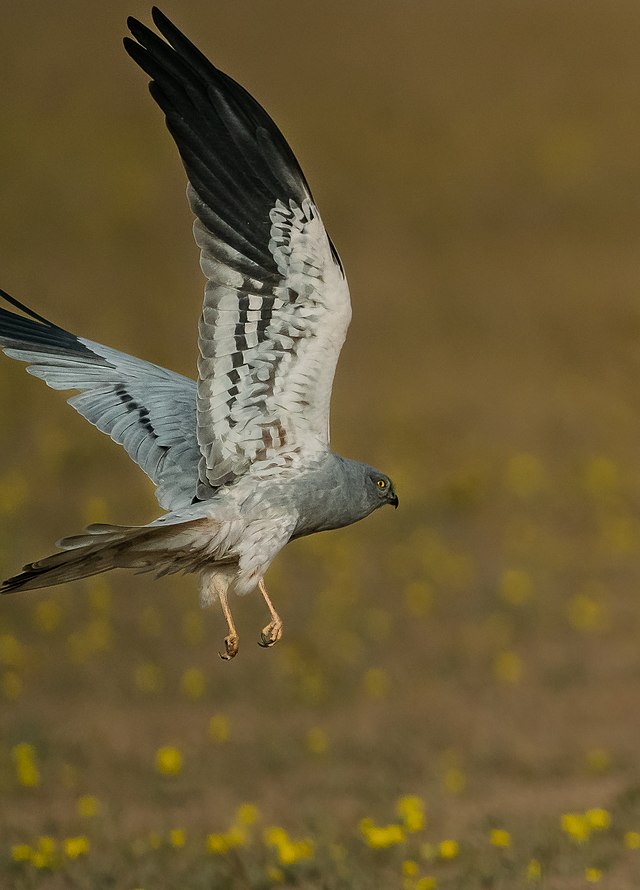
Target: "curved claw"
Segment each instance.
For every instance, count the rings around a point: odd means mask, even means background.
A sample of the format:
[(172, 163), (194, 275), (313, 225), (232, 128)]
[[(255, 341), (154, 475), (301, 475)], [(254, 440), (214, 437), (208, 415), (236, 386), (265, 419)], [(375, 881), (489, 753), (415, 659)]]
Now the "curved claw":
[(218, 653), (222, 660), (230, 660), (237, 655), (239, 648), (239, 638), (237, 633), (226, 636), (224, 640), (225, 648), (225, 653)]
[(282, 622), (279, 618), (274, 620), (261, 631), (261, 638), (257, 644), (263, 648), (270, 648), (282, 638)]

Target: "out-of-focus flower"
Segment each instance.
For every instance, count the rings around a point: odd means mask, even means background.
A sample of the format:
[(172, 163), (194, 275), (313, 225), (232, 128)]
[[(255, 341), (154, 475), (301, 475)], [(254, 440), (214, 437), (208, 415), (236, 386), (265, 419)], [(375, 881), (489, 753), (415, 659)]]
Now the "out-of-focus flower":
[(522, 660), (518, 654), (510, 650), (506, 650), (498, 653), (494, 659), (493, 666), (494, 676), (500, 681), (506, 684), (514, 685), (520, 682), (522, 676), (523, 668)]
[(405, 839), (405, 832), (403, 826), (396, 824), (392, 824), (384, 826), (377, 826), (370, 817), (360, 820), (359, 827), (362, 835), (366, 844), (373, 849), (384, 849), (404, 843)]
[(525, 871), (526, 879), (530, 882), (537, 882), (541, 880), (542, 874), (542, 870), (541, 863), (536, 859), (531, 859), (528, 863)]
[(35, 749), (30, 743), (19, 743), (12, 748), (12, 756), (18, 781), (22, 786), (34, 788), (40, 785), (40, 776), (36, 760), (36, 754)]
[(34, 609), (34, 623), (39, 630), (45, 633), (53, 633), (58, 627), (60, 623), (62, 615), (62, 610), (58, 600), (46, 599), (38, 601)]
[(563, 813), (561, 819), (561, 826), (563, 831), (575, 842), (579, 844), (585, 843), (589, 837), (591, 830), (588, 822), (584, 814), (575, 812)]
[(25, 646), (14, 636), (10, 634), (2, 634), (0, 637), (0, 664), (11, 667), (22, 667), (25, 663), (27, 659), (27, 651)]
[(23, 681), (19, 674), (15, 671), (10, 670), (3, 673), (0, 683), (0, 687), (2, 691), (2, 695), (9, 701), (16, 701), (21, 697), (23, 690)]
[(93, 795), (84, 795), (79, 797), (77, 803), (77, 811), (80, 816), (84, 818), (92, 818), (99, 815), (102, 810), (102, 806), (98, 798)]
[(634, 850), (640, 850), (640, 832), (636, 831), (627, 831), (624, 836), (624, 844), (627, 849)]
[(231, 727), (229, 717), (223, 714), (219, 713), (211, 716), (209, 720), (209, 735), (212, 740), (217, 743), (223, 743), (229, 741), (231, 733)]
[(611, 824), (611, 816), (610, 812), (602, 808), (591, 808), (585, 812), (585, 819), (590, 829), (598, 831), (607, 830)]
[(311, 753), (317, 755), (325, 754), (328, 749), (329, 743), (326, 732), (320, 727), (311, 727), (307, 732), (305, 741), (307, 750)]
[(429, 583), (425, 581), (412, 581), (405, 586), (404, 593), (404, 602), (406, 610), (410, 615), (417, 617), (423, 617), (429, 614), (432, 608), (433, 600), (433, 589)]
[(585, 765), (590, 772), (598, 774), (608, 772), (611, 766), (611, 757), (608, 751), (602, 748), (595, 748), (586, 752), (585, 757)]
[(445, 839), (440, 842), (438, 846), (438, 855), (443, 860), (451, 860), (457, 858), (459, 851), (459, 845), (457, 841), (452, 839)]
[(77, 836), (64, 839), (63, 844), (64, 853), (66, 857), (73, 860), (78, 858), (87, 854), (89, 850), (89, 839), (85, 836)]
[(424, 801), (419, 797), (415, 795), (406, 795), (397, 799), (396, 806), (396, 813), (402, 819), (404, 828), (409, 833), (415, 833), (421, 831), (425, 825), (425, 808)]
[(191, 667), (184, 671), (181, 680), (181, 688), (183, 693), (186, 697), (194, 699), (201, 698), (205, 691), (205, 678), (201, 669), (195, 667)]
[(529, 574), (523, 570), (515, 569), (509, 569), (504, 571), (499, 586), (501, 596), (507, 602), (512, 605), (518, 606), (523, 604), (531, 599), (533, 595), (533, 582)]
[(489, 840), (491, 845), (500, 848), (506, 848), (511, 846), (511, 836), (509, 832), (503, 829), (493, 829), (490, 833)]
[(597, 868), (593, 867), (589, 867), (585, 869), (585, 878), (588, 883), (595, 883), (599, 882), (602, 878), (603, 874), (601, 870)]
[(178, 828), (173, 828), (169, 833), (169, 842), (172, 847), (177, 848), (181, 848), (185, 846), (186, 842), (186, 833), (184, 829)]
[(315, 852), (314, 841), (310, 838), (306, 838), (299, 840), (292, 840), (284, 829), (279, 826), (274, 826), (264, 830), (264, 841), (267, 846), (274, 847), (277, 851), (278, 858), (281, 865), (286, 866), (292, 865), (299, 861), (313, 859)]
[(156, 771), (165, 776), (176, 775), (182, 770), (183, 760), (181, 752), (175, 746), (163, 746), (157, 750), (155, 760)]
[(255, 804), (247, 802), (240, 805), (236, 811), (235, 820), (238, 825), (245, 826), (253, 825), (258, 819), (260, 814), (258, 808)]

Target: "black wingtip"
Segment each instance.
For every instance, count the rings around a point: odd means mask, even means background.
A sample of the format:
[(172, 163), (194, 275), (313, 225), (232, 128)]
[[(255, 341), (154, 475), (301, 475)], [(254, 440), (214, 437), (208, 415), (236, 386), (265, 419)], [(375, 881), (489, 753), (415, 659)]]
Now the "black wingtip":
[(53, 322), (40, 315), (18, 300), (10, 295), (0, 287), (0, 297), (13, 306), (23, 312), (30, 317), (38, 321), (51, 328), (59, 328)]

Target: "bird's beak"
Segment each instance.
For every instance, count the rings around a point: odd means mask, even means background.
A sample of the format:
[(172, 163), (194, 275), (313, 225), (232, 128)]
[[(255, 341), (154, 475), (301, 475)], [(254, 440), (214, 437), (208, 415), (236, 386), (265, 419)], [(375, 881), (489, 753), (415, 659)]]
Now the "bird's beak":
[(393, 497), (389, 499), (389, 503), (394, 506), (395, 509), (397, 509), (399, 504), (399, 500), (397, 495), (394, 493)]

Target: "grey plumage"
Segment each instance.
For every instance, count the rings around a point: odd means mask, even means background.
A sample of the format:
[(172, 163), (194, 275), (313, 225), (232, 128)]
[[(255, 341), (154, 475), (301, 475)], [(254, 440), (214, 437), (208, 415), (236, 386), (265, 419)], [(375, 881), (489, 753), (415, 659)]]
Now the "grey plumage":
[(55, 389), (79, 391), (68, 400), (73, 408), (122, 446), (155, 484), (158, 501), (167, 512), (145, 527), (90, 526), (85, 534), (60, 541), (61, 552), (30, 565), (2, 585), (1, 592), (48, 586), (121, 567), (161, 574), (177, 571), (201, 573), (203, 603), (220, 597), (226, 615), (226, 590), (231, 587), (241, 594), (259, 584), (276, 619), (261, 579), (276, 553), (292, 538), (353, 523), (385, 503), (398, 504), (390, 479), (375, 469), (334, 455), (329, 446), (329, 403), (335, 367), (352, 313), (344, 271), (293, 152), (269, 116), (245, 90), (211, 64), (155, 7), (152, 17), (164, 40), (136, 20), (128, 19), (135, 40), (124, 39), (128, 53), (151, 77), (150, 92), (165, 113), (168, 127), (178, 146), (188, 177), (188, 198), (196, 217), (194, 232), (207, 282), (198, 333), (198, 381), (66, 332), (0, 290), (0, 296), (25, 314), (0, 309), (0, 346), (8, 356), (27, 362), (29, 371)]

